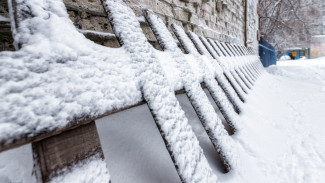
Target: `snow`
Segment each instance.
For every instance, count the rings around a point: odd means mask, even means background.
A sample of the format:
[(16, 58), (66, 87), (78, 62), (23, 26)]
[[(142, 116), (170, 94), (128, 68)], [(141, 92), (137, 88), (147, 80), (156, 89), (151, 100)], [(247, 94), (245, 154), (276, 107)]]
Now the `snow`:
[(31, 145), (25, 145), (14, 149), (0, 153), (0, 182), (3, 183), (13, 183), (11, 182), (20, 183), (36, 183), (36, 178), (33, 174), (32, 176), (33, 166), (33, 158), (32, 154)]
[(85, 35), (88, 34), (92, 34), (100, 36), (105, 37), (115, 38), (116, 37), (115, 34), (114, 34), (107, 32), (102, 32), (90, 30), (86, 30), (78, 29), (79, 32)]
[(90, 157), (83, 161), (73, 165), (73, 166), (68, 169), (67, 168), (63, 170), (60, 172), (60, 176), (57, 176), (53, 178), (48, 182), (53, 183), (69, 183), (73, 182), (84, 183), (99, 183), (110, 182), (110, 176), (107, 170), (105, 161), (98, 155), (93, 155), (95, 156)]
[[(184, 48), (186, 51), (196, 57), (196, 59), (200, 64), (204, 73), (204, 81), (212, 95), (213, 98), (220, 108), (223, 113), (223, 115), (231, 127), (233, 127), (234, 131), (238, 130), (240, 128), (238, 124), (239, 119), (237, 117), (231, 104), (224, 91), (228, 91), (232, 90), (230, 86), (227, 82), (223, 75), (222, 70), (217, 61), (212, 58), (207, 51), (197, 35), (192, 32), (189, 33), (189, 38), (187, 37), (185, 31), (178, 26), (177, 25), (173, 25), (175, 32)], [(195, 47), (193, 43), (200, 49), (203, 54), (201, 56)], [(219, 82), (227, 90), (222, 90), (218, 83)], [(217, 78), (218, 82), (214, 79)], [(228, 94), (228, 96), (234, 94)], [(193, 44), (190, 39), (191, 37)]]
[[(194, 33), (189, 34), (202, 52), (197, 51), (194, 45), (181, 28), (174, 26), (181, 43), (189, 54), (184, 56), (165, 27), (157, 27), (154, 31), (161, 36), (165, 51), (157, 51), (149, 44), (141, 29), (137, 18), (122, 0), (109, 0), (104, 3), (105, 8), (110, 10), (109, 16), (114, 25), (114, 29), (123, 44), (121, 48), (116, 49), (103, 47), (88, 40), (74, 27), (61, 0), (31, 0), (18, 2), (18, 11), (29, 12), (31, 16), (24, 19), (19, 18), (17, 30), (13, 30), (16, 43), (23, 46), (18, 52), (0, 52), (0, 113), (0, 142), (8, 143), (22, 136), (33, 136), (38, 133), (68, 125), (73, 119), (87, 115), (94, 117), (114, 109), (134, 104), (145, 99), (149, 108), (144, 119), (140, 110), (143, 106), (132, 109), (134, 113), (123, 112), (118, 114), (116, 120), (111, 116), (97, 121), (100, 135), (105, 155), (105, 162), (99, 158), (93, 157), (63, 172), (61, 176), (54, 178), (51, 182), (97, 182), (107, 182), (110, 177), (105, 164), (113, 166), (114, 172), (122, 172), (126, 174), (116, 175), (116, 180), (123, 180), (130, 170), (138, 169), (139, 173), (132, 173), (140, 177), (134, 180), (125, 178), (130, 182), (156, 182), (157, 175), (162, 182), (180, 182), (179, 178), (176, 174), (169, 153), (177, 166), (180, 178), (188, 182), (325, 182), (325, 159), (321, 156), (325, 153), (323, 124), (325, 101), (325, 59), (309, 60), (300, 60), (296, 62), (282, 62), (277, 66), (270, 67), (257, 81), (247, 97), (240, 120), (231, 107), (226, 95), (214, 78), (222, 77), (221, 66), (229, 77), (240, 81), (235, 71), (245, 65), (255, 70), (259, 66), (257, 56), (212, 58), (198, 37)], [(35, 177), (31, 173), (32, 166), (30, 145), (0, 153), (0, 182), (35, 182)], [(229, 125), (238, 130), (233, 136), (229, 136), (220, 118), (216, 112), (219, 106), (226, 110)], [(220, 169), (220, 162), (215, 161), (219, 152), (233, 169), (225, 175)], [(123, 124), (123, 116), (134, 126), (124, 126), (128, 131), (124, 134), (116, 133)], [(115, 162), (107, 155), (115, 150), (115, 156), (124, 155), (128, 158)], [(189, 100), (184, 95), (175, 97), (174, 90), (182, 87), (186, 90)], [(150, 166), (142, 152), (150, 152), (159, 157), (151, 159)], [(205, 82), (212, 96), (206, 95), (199, 85), (201, 81)], [(160, 162), (161, 169), (153, 168), (152, 174), (146, 172)], [(141, 159), (140, 167), (129, 165)], [(115, 146), (110, 143), (111, 134), (115, 136)], [(151, 140), (158, 143), (144, 146), (143, 141), (149, 144)], [(199, 118), (208, 123), (203, 128)], [(142, 134), (144, 130), (148, 130), (146, 137)], [(218, 43), (211, 46), (216, 49)], [(140, 115), (137, 121), (134, 115)], [(138, 139), (138, 145), (132, 143)], [(106, 126), (105, 122), (114, 124)], [(189, 103), (195, 108), (191, 110)], [(218, 106), (210, 105), (216, 102)], [(166, 144), (161, 140), (161, 134)], [(213, 145), (217, 148), (215, 152)], [(131, 131), (135, 132), (130, 136)]]
[(0, 16), (0, 22), (10, 22), (10, 18), (5, 17), (1, 15)]
[(311, 37), (321, 38), (325, 37), (325, 35), (314, 35)]
[(166, 146), (170, 154), (173, 159), (179, 175), (183, 181), (190, 182), (217, 182), (217, 178), (212, 172), (195, 135), (176, 98), (172, 89), (166, 79), (165, 73), (162, 72), (162, 68), (152, 46), (150, 45), (145, 36), (136, 17), (131, 9), (121, 0), (110, 0), (104, 2), (104, 6), (113, 25), (114, 32), (119, 36), (125, 50), (130, 54), (132, 65), (135, 71), (135, 80), (138, 80), (142, 94), (148, 105), (166, 143)]
[(280, 57), (279, 61), (291, 60), (291, 57), (288, 55), (284, 55)]
[[(323, 154), (325, 154), (324, 133), (325, 124), (323, 122), (325, 115), (323, 111), (325, 107), (325, 58), (288, 62), (282, 62), (268, 68), (268, 73), (263, 74), (258, 80), (247, 99), (241, 119), (244, 127), (238, 134), (231, 137), (235, 143), (238, 156), (237, 169), (226, 174), (223, 173), (213, 147), (190, 104), (184, 94), (177, 97), (194, 131), (214, 173), (218, 176), (219, 182), (229, 183), (236, 182), (250, 183), (269, 182), (280, 182), (293, 183), (300, 182), (317, 183), (325, 181), (325, 160)], [(159, 182), (180, 182), (179, 178), (166, 149), (147, 106), (143, 105), (96, 121), (107, 164), (111, 173), (112, 181), (117, 182), (140, 182), (144, 183)], [(31, 153), (28, 146), (24, 146), (0, 154), (0, 180), (7, 180), (7, 182), (34, 182), (31, 172), (32, 168)], [(23, 173), (17, 174), (17, 170)]]
[(222, 47), (219, 42), (210, 40), (209, 41), (212, 46), (219, 54), (220, 55), (219, 60), (223, 66), (224, 70), (223, 68), (224, 73), (230, 81), (236, 92), (242, 101), (245, 101), (245, 94), (241, 87), (237, 82), (238, 78), (236, 79), (234, 72), (234, 67), (232, 62), (233, 60), (229, 57), (226, 56), (226, 53), (224, 49), (222, 49)]
[[(130, 57), (124, 49), (116, 49), (100, 46), (85, 38), (74, 26), (70, 20), (62, 1), (45, 1), (32, 0), (24, 2), (30, 7), (31, 13), (36, 16), (21, 21), (14, 39), (24, 47), (16, 52), (0, 52), (0, 81), (1, 85), (0, 92), (1, 113), (0, 118), (0, 142), (9, 142), (25, 135), (31, 136), (44, 131), (66, 126), (71, 121), (75, 118), (80, 118), (86, 116), (98, 116), (110, 110), (137, 103), (142, 100), (141, 94), (133, 77), (134, 72), (130, 66)], [(18, 4), (18, 8), (26, 7)]]

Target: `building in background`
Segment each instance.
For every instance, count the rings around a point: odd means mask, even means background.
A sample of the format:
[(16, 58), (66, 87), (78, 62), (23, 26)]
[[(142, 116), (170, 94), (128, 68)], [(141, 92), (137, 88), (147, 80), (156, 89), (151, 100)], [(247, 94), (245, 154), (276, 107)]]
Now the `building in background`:
[(322, 16), (315, 25), (315, 30), (314, 34), (311, 38), (310, 45), (310, 54), (311, 58), (315, 58), (323, 56), (325, 56), (325, 1), (323, 0), (320, 2), (322, 3), (320, 7)]
[(310, 47), (311, 53), (311, 58), (315, 58), (323, 56), (325, 56), (325, 35), (314, 35), (316, 36), (312, 36), (311, 41)]

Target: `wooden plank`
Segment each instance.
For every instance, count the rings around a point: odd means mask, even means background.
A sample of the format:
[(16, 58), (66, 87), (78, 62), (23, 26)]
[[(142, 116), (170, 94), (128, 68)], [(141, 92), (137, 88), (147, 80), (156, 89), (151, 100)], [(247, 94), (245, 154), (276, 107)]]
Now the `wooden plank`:
[(42, 140), (37, 142), (32, 143), (32, 148), (33, 152), (34, 162), (36, 170), (36, 175), (38, 180), (42, 180), (42, 182), (48, 182), (51, 178), (59, 175), (61, 170), (68, 168), (75, 164), (84, 160), (92, 156), (98, 156), (102, 159), (104, 159), (104, 155), (101, 146), (95, 122), (93, 120), (92, 122), (74, 129), (65, 132)]
[(95, 116), (90, 116), (86, 117), (84, 116), (77, 118), (76, 118), (70, 122), (69, 122), (67, 126), (61, 128), (57, 128), (52, 130), (45, 130), (39, 133), (31, 135), (32, 134), (26, 134), (23, 136), (17, 138), (17, 139), (7, 143), (3, 141), (0, 142), (0, 152), (24, 145), (32, 142), (39, 141), (52, 136), (57, 135), (65, 131), (70, 130), (89, 123), (96, 120), (115, 113), (135, 107), (141, 105), (145, 104), (144, 100), (139, 102), (135, 104), (116, 109), (111, 110), (101, 115)]

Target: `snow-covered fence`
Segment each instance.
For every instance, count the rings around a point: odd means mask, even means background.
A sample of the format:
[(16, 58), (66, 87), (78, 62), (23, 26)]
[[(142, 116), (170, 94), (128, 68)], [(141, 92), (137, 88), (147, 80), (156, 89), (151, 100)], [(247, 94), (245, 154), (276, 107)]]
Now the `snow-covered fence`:
[(220, 118), (214, 110), (201, 86), (206, 87), (234, 133), (240, 130), (240, 118), (237, 113), (241, 113), (245, 97), (252, 88), (262, 69), (258, 57), (249, 54), (249, 50), (242, 46), (219, 42), (199, 36), (192, 32), (186, 33), (180, 26), (173, 25), (174, 32), (182, 46), (189, 55), (184, 55), (169, 31), (159, 18), (147, 12), (146, 17), (165, 54), (170, 55), (170, 60), (158, 56), (157, 51), (148, 42), (133, 11), (121, 0), (102, 0), (116, 36), (122, 47), (114, 49), (100, 46), (86, 39), (73, 25), (68, 16), (62, 0), (36, 0), (22, 1), (14, 0), (9, 2), (11, 13), (11, 23), (17, 52), (0, 52), (1, 84), (1, 100), (0, 133), (0, 152), (28, 143), (32, 143), (37, 181), (48, 181), (61, 182), (65, 180), (63, 175), (73, 174), (75, 168), (84, 167), (84, 171), (95, 172), (87, 178), (101, 182), (108, 182), (110, 178), (105, 162), (94, 120), (128, 108), (146, 103), (149, 108), (168, 150), (182, 182), (218, 182), (217, 177), (212, 171), (175, 95), (183, 90), (187, 95), (213, 144), (228, 171), (236, 168), (236, 157), (233, 147), (234, 143), (222, 124)]

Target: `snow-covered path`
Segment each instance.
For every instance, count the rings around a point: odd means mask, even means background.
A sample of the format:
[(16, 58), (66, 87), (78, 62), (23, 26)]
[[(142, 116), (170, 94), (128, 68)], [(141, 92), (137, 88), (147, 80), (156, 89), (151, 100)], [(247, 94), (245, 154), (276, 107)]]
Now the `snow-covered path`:
[[(247, 102), (243, 106), (243, 113), (240, 117), (244, 126), (238, 133), (232, 136), (234, 140), (238, 157), (236, 170), (226, 174), (222, 173), (217, 161), (212, 161), (216, 156), (204, 130), (200, 127), (200, 123), (193, 110), (189, 110), (190, 106), (185, 96), (177, 96), (198, 138), (211, 167), (217, 175), (220, 181), (232, 183), (240, 182), (245, 183), (275, 182), (286, 183), (316, 183), (325, 182), (325, 62), (325, 58), (311, 60), (279, 62), (277, 66), (273, 66), (267, 69), (268, 73), (264, 74), (257, 82), (247, 97)], [(141, 106), (101, 119), (97, 123), (106, 160), (114, 183), (125, 182), (180, 182), (152, 118), (146, 106)], [(30, 182), (35, 181), (31, 174), (32, 166), (30, 145), (11, 150), (0, 154), (0, 182)], [(126, 133), (117, 133), (123, 129)]]
[[(231, 182), (325, 182), (325, 133), (323, 132), (325, 129), (325, 94), (324, 90), (325, 82), (325, 59), (324, 59), (308, 60), (293, 62), (280, 62), (277, 66), (273, 66), (267, 69), (269, 73), (260, 78), (254, 90), (248, 98), (248, 104), (244, 108), (243, 120), (245, 124), (242, 133), (236, 135), (237, 142), (242, 145), (244, 153), (240, 159), (242, 168)], [(250, 159), (244, 158), (248, 155)]]

